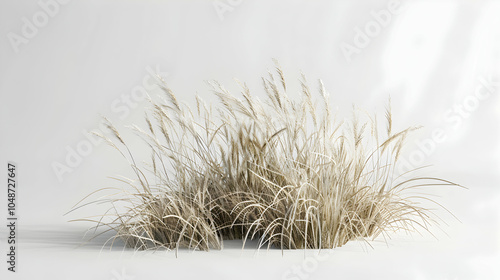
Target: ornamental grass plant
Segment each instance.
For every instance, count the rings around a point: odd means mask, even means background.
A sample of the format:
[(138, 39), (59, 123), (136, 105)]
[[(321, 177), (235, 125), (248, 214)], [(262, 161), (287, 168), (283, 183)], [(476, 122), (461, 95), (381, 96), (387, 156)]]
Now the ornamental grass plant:
[(117, 179), (127, 184), (126, 189), (109, 199), (110, 210), (96, 221), (96, 228), (106, 228), (116, 232), (115, 238), (122, 238), (128, 246), (141, 250), (162, 248), (173, 249), (186, 248), (199, 250), (222, 249), (224, 239), (258, 240), (260, 247), (287, 249), (340, 247), (351, 240), (375, 238), (399, 231), (428, 231), (440, 219), (426, 206), (430, 202), (439, 205), (426, 195), (415, 195), (415, 189), (446, 185), (460, 186), (449, 181), (431, 177), (411, 177), (413, 170), (402, 176), (395, 175), (406, 137), (417, 127), (410, 127), (401, 131), (393, 131), (390, 101), (384, 116), (385, 129), (379, 129), (377, 117), (354, 110), (352, 120), (339, 121), (332, 110), (328, 94), (320, 80), (318, 84), (319, 93), (313, 93), (304, 77), (300, 78), (301, 97), (296, 100), (290, 99), (282, 70), (278, 65), (274, 73), (262, 78), (266, 99), (262, 101), (252, 95), (246, 84), (240, 83), (242, 93), (240, 97), (233, 95), (217, 82), (211, 82), (210, 86), (218, 100), (216, 106), (208, 105), (197, 96), (195, 109), (182, 104), (163, 80), (160, 85), (165, 97), (161, 102), (151, 101), (152, 107), (146, 117), (146, 126), (132, 128), (150, 148), (151, 156), (148, 163), (139, 163), (119, 131), (109, 121), (104, 120), (114, 136), (100, 135), (128, 161), (135, 175), (134, 180)]

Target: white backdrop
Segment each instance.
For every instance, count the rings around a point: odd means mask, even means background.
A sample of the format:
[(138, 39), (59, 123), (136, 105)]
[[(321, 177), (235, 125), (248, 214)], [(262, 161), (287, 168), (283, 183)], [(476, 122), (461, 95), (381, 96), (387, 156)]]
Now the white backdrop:
[[(500, 43), (500, 1), (395, 1), (246, 1), (242, 0), (168, 1), (71, 1), (41, 0), (37, 1), (3, 1), (0, 5), (0, 130), (0, 155), (3, 167), (10, 160), (18, 164), (19, 236), (21, 244), (18, 274), (6, 273), (6, 265), (0, 265), (0, 271), (11, 279), (32, 279), (34, 275), (58, 279), (169, 279), (180, 275), (231, 278), (237, 273), (242, 278), (318, 279), (326, 275), (343, 279), (365, 279), (368, 275), (393, 279), (493, 279), (500, 276), (491, 264), (499, 260), (499, 197)], [(388, 249), (379, 243), (373, 251), (353, 242), (321, 260), (311, 257), (305, 260), (303, 252), (278, 253), (232, 250), (210, 253), (186, 253), (177, 260), (173, 253), (139, 254), (118, 251), (99, 253), (99, 244), (75, 249), (74, 245), (87, 225), (66, 222), (90, 214), (101, 214), (98, 207), (62, 216), (79, 200), (94, 190), (118, 184), (107, 176), (132, 174), (119, 156), (104, 143), (97, 143), (87, 132), (99, 129), (101, 115), (110, 118), (118, 127), (143, 122), (144, 110), (148, 105), (143, 92), (154, 96), (161, 93), (153, 82), (155, 73), (163, 76), (180, 100), (193, 105), (195, 94), (215, 102), (205, 81), (216, 79), (235, 93), (238, 89), (233, 77), (246, 82), (254, 94), (262, 94), (261, 77), (273, 68), (272, 58), (276, 58), (282, 66), (292, 88), (299, 87), (297, 79), (303, 71), (314, 89), (321, 78), (340, 116), (348, 116), (353, 104), (383, 117), (384, 108), (390, 95), (396, 129), (420, 124), (424, 126), (409, 142), (403, 158), (409, 166), (435, 164), (427, 170), (430, 174), (452, 180), (469, 187), (468, 191), (454, 190), (438, 191), (440, 201), (463, 222), (444, 216), (449, 225), (442, 228), (450, 234), (437, 241), (429, 235), (409, 237), (397, 234)], [(2, 186), (0, 208), (6, 217), (6, 187)], [(5, 228), (2, 232), (2, 255), (7, 247)], [(304, 275), (290, 270), (297, 265), (308, 270)], [(0, 177), (6, 183), (7, 170), (2, 170)]]

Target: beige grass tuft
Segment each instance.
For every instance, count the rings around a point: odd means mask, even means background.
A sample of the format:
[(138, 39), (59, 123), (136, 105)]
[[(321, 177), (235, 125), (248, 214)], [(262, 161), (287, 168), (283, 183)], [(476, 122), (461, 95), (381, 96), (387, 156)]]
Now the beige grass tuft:
[[(247, 86), (241, 83), (242, 101), (230, 93), (217, 82), (209, 83), (221, 103), (214, 109), (198, 98), (195, 112), (180, 103), (172, 91), (162, 84), (166, 101), (153, 103), (151, 117), (146, 117), (147, 129), (133, 128), (151, 148), (151, 161), (146, 169), (137, 165), (131, 152), (116, 128), (107, 120), (119, 143), (104, 137), (129, 161), (136, 176), (136, 180), (121, 180), (131, 186), (133, 191), (127, 191), (120, 197), (111, 199), (114, 220), (107, 222), (97, 220), (97, 227), (106, 226), (117, 231), (117, 237), (124, 239), (127, 245), (138, 249), (161, 248), (176, 249), (184, 247), (203, 250), (220, 249), (224, 239), (258, 239), (261, 246), (271, 246), (283, 249), (314, 248), (335, 248), (357, 238), (373, 238), (389, 232), (429, 230), (429, 225), (438, 222), (432, 212), (420, 205), (419, 199), (431, 201), (428, 197), (417, 197), (405, 193), (408, 190), (431, 185), (444, 185), (459, 186), (451, 182), (436, 178), (419, 177), (399, 181), (393, 177), (405, 138), (415, 127), (394, 133), (390, 105), (385, 114), (387, 125), (386, 136), (380, 138), (375, 117), (368, 117), (368, 121), (362, 123), (356, 113), (350, 123), (340, 123), (333, 117), (327, 93), (321, 81), (319, 85), (320, 106), (315, 101), (305, 78), (301, 78), (302, 96), (301, 100), (291, 100), (288, 95), (283, 71), (277, 66), (277, 76), (270, 74), (262, 79), (267, 98), (263, 103), (252, 96)], [(115, 204), (125, 204), (125, 210), (118, 210)]]

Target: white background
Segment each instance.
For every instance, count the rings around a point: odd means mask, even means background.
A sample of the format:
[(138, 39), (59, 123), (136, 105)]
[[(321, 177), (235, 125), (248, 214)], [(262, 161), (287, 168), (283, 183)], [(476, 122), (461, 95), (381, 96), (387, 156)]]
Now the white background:
[[(376, 22), (376, 15), (392, 9), (389, 1), (356, 2), (346, 1), (210, 1), (138, 1), (75, 1), (49, 6), (50, 14), (36, 1), (2, 1), (0, 5), (0, 155), (2, 167), (9, 161), (18, 163), (19, 271), (16, 275), (6, 272), (7, 266), (2, 260), (0, 273), (11, 279), (180, 279), (193, 277), (231, 279), (318, 279), (322, 278), (357, 279), (498, 279), (500, 272), (492, 265), (500, 262), (499, 197), (500, 41), (500, 1), (408, 1), (381, 24)], [(445, 235), (437, 228), (432, 229), (438, 240), (428, 234), (408, 236), (402, 233), (393, 234), (388, 248), (381, 239), (373, 243), (374, 250), (360, 242), (352, 242), (318, 259), (317, 252), (290, 251), (240, 250), (237, 243), (227, 242), (225, 250), (206, 253), (181, 251), (177, 260), (173, 252), (122, 252), (120, 243), (111, 251), (99, 251), (105, 238), (77, 248), (85, 229), (91, 225), (66, 221), (102, 213), (100, 206), (87, 208), (62, 216), (91, 191), (119, 184), (107, 177), (117, 175), (133, 176), (131, 171), (119, 156), (104, 143), (93, 145), (74, 166), (68, 166), (67, 157), (88, 141), (84, 132), (98, 129), (101, 115), (109, 118), (120, 128), (132, 124), (142, 124), (147, 101), (133, 96), (147, 84), (151, 97), (162, 93), (150, 85), (152, 72), (160, 72), (183, 103), (194, 104), (195, 93), (210, 101), (216, 103), (205, 81), (217, 80), (237, 94), (238, 88), (233, 78), (245, 81), (255, 95), (262, 95), (261, 77), (273, 68), (272, 58), (276, 58), (282, 66), (292, 88), (300, 88), (297, 79), (301, 72), (305, 73), (313, 89), (317, 89), (317, 79), (322, 79), (341, 117), (349, 117), (352, 104), (383, 117), (384, 107), (391, 96), (395, 126), (399, 129), (414, 125), (425, 126), (410, 139), (403, 159), (431, 165), (427, 174), (452, 180), (468, 187), (468, 191), (456, 189), (436, 190), (440, 201), (460, 219), (462, 223), (443, 213)], [(6, 217), (6, 190), (4, 185), (0, 194), (1, 217)], [(356, 41), (360, 35), (358, 29), (372, 31), (363, 45)], [(7, 231), (2, 227), (0, 253), (5, 256)], [(63, 174), (53, 171), (58, 163), (72, 170)], [(436, 142), (431, 135), (437, 130), (447, 137)], [(356, 53), (345, 54), (346, 45), (358, 48)], [(5, 170), (0, 172), (1, 182), (7, 182)], [(290, 271), (298, 265), (305, 274)], [(477, 92), (489, 95), (478, 100)]]

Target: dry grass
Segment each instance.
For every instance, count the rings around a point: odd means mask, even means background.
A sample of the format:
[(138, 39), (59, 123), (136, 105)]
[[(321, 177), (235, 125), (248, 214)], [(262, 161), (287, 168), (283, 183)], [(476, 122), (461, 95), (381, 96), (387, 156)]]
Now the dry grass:
[(283, 249), (312, 248), (332, 248), (344, 245), (351, 240), (378, 236), (401, 230), (409, 232), (427, 230), (437, 219), (430, 210), (422, 206), (421, 201), (431, 201), (428, 197), (413, 195), (407, 191), (422, 187), (446, 185), (459, 186), (451, 182), (436, 178), (419, 177), (403, 180), (393, 177), (406, 136), (415, 128), (392, 132), (392, 117), (389, 105), (386, 114), (386, 130), (379, 132), (376, 118), (368, 115), (363, 123), (355, 112), (350, 123), (337, 122), (333, 115), (327, 93), (319, 81), (320, 101), (318, 105), (303, 77), (301, 81), (303, 97), (298, 101), (290, 100), (282, 71), (277, 66), (277, 74), (262, 78), (267, 97), (264, 103), (254, 98), (245, 84), (241, 84), (243, 100), (238, 99), (214, 81), (211, 85), (221, 104), (214, 109), (198, 98), (196, 110), (180, 104), (172, 91), (163, 85), (166, 98), (163, 102), (153, 102), (152, 117), (146, 117), (147, 129), (133, 128), (151, 148), (151, 160), (146, 167), (140, 167), (118, 131), (108, 122), (117, 139), (113, 141), (101, 135), (129, 161), (136, 176), (136, 180), (121, 180), (131, 186), (133, 191), (111, 199), (113, 214), (103, 215), (114, 217), (111, 221), (98, 220), (96, 228), (104, 226), (117, 231), (117, 237), (123, 238), (129, 246), (139, 249), (160, 248), (177, 249), (183, 247), (202, 250), (221, 249), (224, 239), (258, 239), (261, 246), (271, 246)]

